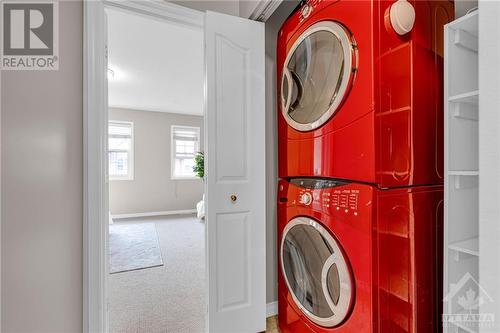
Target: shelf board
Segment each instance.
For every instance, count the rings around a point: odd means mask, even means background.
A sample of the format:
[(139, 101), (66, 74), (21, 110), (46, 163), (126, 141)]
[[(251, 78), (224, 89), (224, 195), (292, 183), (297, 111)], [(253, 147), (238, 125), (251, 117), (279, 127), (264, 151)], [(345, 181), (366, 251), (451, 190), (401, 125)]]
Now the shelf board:
[(473, 174), (467, 171), (461, 171), (463, 172), (458, 171), (456, 175), (450, 175), (449, 171), (447, 175), (453, 177), (453, 181), (455, 190), (461, 190), (477, 188), (478, 186), (478, 174)]
[(394, 232), (388, 231), (379, 231), (379, 234), (386, 236), (394, 237), (404, 239), (408, 239), (411, 237), (407, 234)]
[(448, 174), (454, 176), (477, 176), (479, 175), (479, 171), (457, 171), (453, 170), (455, 171), (448, 171)]
[(398, 294), (394, 291), (390, 291), (386, 288), (381, 286), (379, 286), (379, 289), (383, 291), (383, 292), (387, 294), (387, 298), (389, 296), (391, 296), (406, 303), (410, 302), (409, 301), (409, 298)]
[(479, 244), (478, 237), (474, 237), (469, 239), (449, 244), (448, 247), (451, 251), (452, 250), (476, 256), (479, 256)]
[(474, 91), (468, 92), (451, 96), (450, 96), (448, 100), (449, 102), (458, 103), (464, 103), (478, 105), (479, 91), (480, 90), (476, 90)]

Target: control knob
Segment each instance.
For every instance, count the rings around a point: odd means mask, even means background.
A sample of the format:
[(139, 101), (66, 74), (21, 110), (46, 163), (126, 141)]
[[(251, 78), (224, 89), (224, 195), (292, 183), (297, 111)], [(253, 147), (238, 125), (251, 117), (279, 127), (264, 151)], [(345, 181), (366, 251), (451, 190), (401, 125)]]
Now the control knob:
[(308, 192), (304, 192), (300, 197), (299, 202), (302, 204), (306, 205), (310, 205), (312, 201), (312, 195)]

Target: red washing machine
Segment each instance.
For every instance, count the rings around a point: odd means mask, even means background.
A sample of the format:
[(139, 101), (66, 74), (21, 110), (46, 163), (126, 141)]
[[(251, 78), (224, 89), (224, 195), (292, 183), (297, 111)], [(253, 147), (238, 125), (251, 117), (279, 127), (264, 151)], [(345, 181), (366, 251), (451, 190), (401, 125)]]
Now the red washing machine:
[(277, 50), (279, 147), (279, 174), (280, 178), (299, 177), (329, 177), (377, 184), (382, 188), (417, 185), (442, 184), (443, 177), (443, 26), (454, 18), (453, 2), (445, 0), (409, 0), (415, 10), (416, 19), (412, 31), (402, 36), (395, 33), (390, 22), (390, 8), (396, 1), (336, 0), (309, 0), (287, 19), (279, 33)]
[(290, 181), (280, 180), (278, 195), (278, 231), (279, 263), (278, 282), (279, 326), (283, 333), (433, 333), (440, 332), (442, 259), (442, 220), (443, 211), (442, 186), (431, 186), (386, 190), (380, 190), (370, 185), (327, 179), (297, 178)]

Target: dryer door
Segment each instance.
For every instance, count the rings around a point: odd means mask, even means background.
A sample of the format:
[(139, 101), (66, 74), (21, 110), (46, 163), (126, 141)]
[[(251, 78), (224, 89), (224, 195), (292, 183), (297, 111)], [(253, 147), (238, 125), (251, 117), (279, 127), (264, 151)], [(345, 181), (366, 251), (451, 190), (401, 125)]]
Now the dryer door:
[(345, 98), (351, 85), (357, 65), (356, 47), (353, 39), (349, 32), (339, 23), (331, 21), (323, 21), (313, 25), (300, 36), (291, 48), (284, 63), (281, 92), (282, 113), (289, 125), (299, 131), (309, 131), (321, 126), (332, 117), (334, 113), (338, 110)]
[(299, 217), (290, 221), (286, 227), (283, 234), (280, 251), (282, 271), (289, 290), (296, 304), (308, 318), (317, 324), (326, 327), (332, 327), (340, 325), (349, 314), (353, 303), (354, 287), (349, 264), (338, 243), (328, 231), (315, 220), (305, 217)]

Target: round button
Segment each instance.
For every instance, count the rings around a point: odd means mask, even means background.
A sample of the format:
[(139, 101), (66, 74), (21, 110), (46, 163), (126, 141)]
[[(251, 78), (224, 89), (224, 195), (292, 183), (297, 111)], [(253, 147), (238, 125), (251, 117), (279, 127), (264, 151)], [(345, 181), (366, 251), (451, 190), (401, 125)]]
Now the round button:
[(300, 203), (306, 205), (310, 205), (312, 201), (312, 197), (310, 193), (308, 191), (300, 196)]
[(306, 18), (310, 15), (311, 11), (311, 9), (310, 5), (307, 4), (303, 6), (301, 10), (301, 13), (304, 18)]

